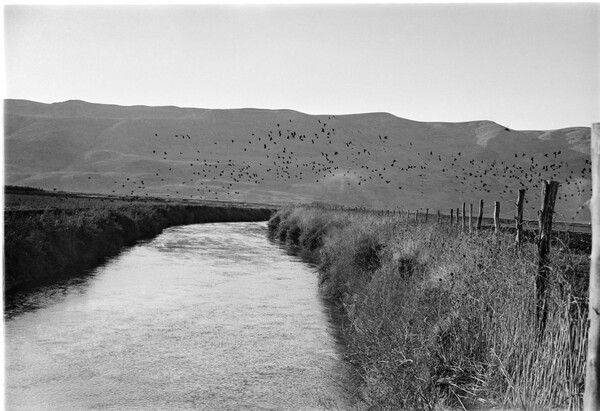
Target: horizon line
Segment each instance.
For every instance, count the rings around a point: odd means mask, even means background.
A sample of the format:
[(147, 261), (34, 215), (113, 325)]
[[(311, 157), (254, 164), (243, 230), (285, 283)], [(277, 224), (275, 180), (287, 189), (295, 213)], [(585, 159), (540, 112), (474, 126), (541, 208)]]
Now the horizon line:
[(10, 100), (15, 101), (25, 101), (38, 104), (50, 105), (70, 103), (71, 102), (77, 102), (94, 105), (114, 106), (126, 108), (144, 107), (145, 108), (166, 108), (188, 110), (220, 110), (224, 111), (229, 110), (285, 111), (291, 111), (302, 114), (312, 116), (348, 116), (371, 115), (388, 115), (398, 119), (421, 123), (428, 123), (437, 124), (441, 123), (452, 124), (460, 124), (482, 122), (491, 122), (510, 129), (514, 131), (551, 131), (575, 128), (590, 128), (590, 133), (592, 125), (597, 122), (593, 122), (590, 126), (571, 126), (548, 129), (544, 128), (534, 129), (517, 129), (508, 127), (493, 120), (487, 119), (479, 119), (456, 121), (433, 120), (435, 121), (416, 120), (406, 117), (402, 117), (387, 111), (375, 111), (334, 114), (335, 113), (312, 113), (290, 108), (272, 108), (250, 107), (212, 108), (203, 107), (183, 106), (171, 104), (162, 105), (132, 104), (107, 103), (95, 102), (75, 98), (62, 101), (46, 102), (24, 98), (12, 98), (4, 97), (4, 111), (6, 111), (6, 102)]

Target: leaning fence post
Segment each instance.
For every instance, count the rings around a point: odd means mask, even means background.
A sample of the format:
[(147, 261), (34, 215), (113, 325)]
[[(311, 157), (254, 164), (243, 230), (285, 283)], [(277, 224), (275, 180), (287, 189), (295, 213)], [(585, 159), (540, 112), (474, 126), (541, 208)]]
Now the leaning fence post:
[(495, 202), (494, 211), (494, 227), (496, 236), (498, 233), (499, 235), (500, 227), (499, 215), (500, 211), (500, 202), (498, 201)]
[(454, 211), (453, 209), (450, 209), (450, 224), (451, 228), (453, 224), (453, 219), (454, 219), (453, 215)]
[(548, 256), (550, 249), (550, 240), (552, 228), (552, 221), (554, 210), (554, 206), (557, 194), (559, 183), (555, 181), (548, 181), (544, 180), (542, 183), (542, 191), (541, 196), (542, 200), (541, 209), (539, 213), (538, 257), (538, 271), (536, 277), (536, 319), (541, 336), (545, 329), (547, 314), (547, 298), (548, 278), (550, 273)]
[(437, 210), (437, 223), (439, 224), (441, 220), (441, 214), (440, 210)]
[(526, 190), (524, 189), (519, 189), (518, 196), (516, 204), (516, 214), (515, 218), (516, 230), (515, 244), (518, 249), (522, 246), (522, 239), (523, 217), (523, 208), (524, 198)]
[(483, 208), (484, 204), (483, 200), (480, 200), (479, 207), (479, 212), (477, 222), (477, 231), (481, 230), (482, 223), (483, 217)]
[(592, 247), (590, 259), (589, 298), (589, 313), (588, 346), (586, 364), (585, 390), (583, 399), (584, 403), (584, 411), (600, 409), (600, 123), (592, 124), (591, 147), (592, 175), (592, 196), (590, 202), (590, 206), (592, 230)]

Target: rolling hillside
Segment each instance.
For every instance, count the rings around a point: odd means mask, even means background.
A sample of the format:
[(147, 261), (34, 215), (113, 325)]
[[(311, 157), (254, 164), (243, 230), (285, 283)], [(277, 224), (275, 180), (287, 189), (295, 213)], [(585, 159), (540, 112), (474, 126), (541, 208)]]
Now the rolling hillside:
[(429, 123), (407, 120), (384, 113), (345, 115), (309, 115), (294, 111), (249, 109), (214, 110), (170, 107), (122, 106), (94, 104), (78, 101), (49, 104), (20, 100), (5, 100), (5, 184), (32, 186), (49, 189), (110, 194), (277, 203), (321, 201), (381, 208), (447, 210), (458, 207), (464, 201), (475, 203), (484, 198), (486, 213), (491, 213), (493, 201), (501, 201), (502, 216), (507, 217), (514, 215), (514, 202), (519, 188), (527, 188), (526, 218), (535, 219), (539, 203), (540, 182), (545, 178), (561, 182), (557, 204), (558, 220), (588, 221), (590, 216), (584, 205), (591, 195), (589, 152), (590, 128), (578, 127), (548, 131), (519, 131), (485, 120), (460, 123)]

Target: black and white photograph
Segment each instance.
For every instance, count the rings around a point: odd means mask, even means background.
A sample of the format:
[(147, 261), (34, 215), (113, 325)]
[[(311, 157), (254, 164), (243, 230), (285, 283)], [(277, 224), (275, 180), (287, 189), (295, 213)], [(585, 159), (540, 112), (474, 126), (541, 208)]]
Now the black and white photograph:
[(235, 1), (29, 4), (19, 1), (3, 5), (4, 71), (3, 138), (3, 366), (0, 407), (8, 411), (285, 410), (600, 410), (600, 2), (404, 2)]

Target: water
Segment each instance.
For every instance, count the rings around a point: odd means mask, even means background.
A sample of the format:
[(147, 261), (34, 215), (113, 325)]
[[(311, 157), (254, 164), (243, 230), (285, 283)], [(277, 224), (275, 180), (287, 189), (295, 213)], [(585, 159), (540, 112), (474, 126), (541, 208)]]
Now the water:
[(336, 327), (330, 318), (331, 309), (319, 297), (314, 269), (267, 240), (265, 223), (231, 223), (194, 225), (171, 228), (153, 240), (133, 247), (84, 278), (35, 291), (10, 301), (5, 315), (6, 405), (8, 410), (167, 410), (191, 409), (222, 410), (348, 409), (346, 371), (335, 336)]

